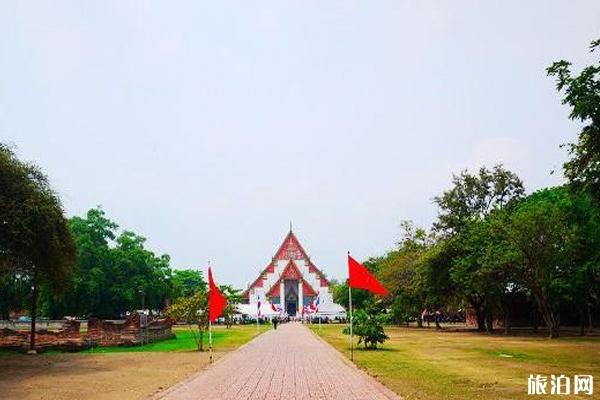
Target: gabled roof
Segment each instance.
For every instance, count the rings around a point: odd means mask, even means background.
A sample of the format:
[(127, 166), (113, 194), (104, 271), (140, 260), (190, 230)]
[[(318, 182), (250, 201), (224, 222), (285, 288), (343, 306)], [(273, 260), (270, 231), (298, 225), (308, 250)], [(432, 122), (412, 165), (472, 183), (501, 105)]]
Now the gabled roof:
[[(272, 260), (263, 270), (259, 275), (259, 276), (242, 294), (242, 298), (248, 298), (250, 289), (258, 287), (262, 287), (268, 273), (274, 273), (275, 263), (276, 260), (281, 260), (304, 259), (308, 261), (309, 273), (315, 273), (319, 276), (320, 286), (323, 287), (328, 285), (329, 283), (324, 274), (313, 264), (308, 255), (291, 229), (290, 230), (277, 250)], [(298, 277), (285, 279), (299, 279), (302, 275), (293, 262), (295, 268), (298, 273)], [(288, 269), (290, 263), (288, 263), (281, 276), (283, 276)], [(306, 281), (304, 287), (308, 287), (315, 292)], [(268, 292), (270, 293), (276, 285), (273, 285)]]
[(283, 260), (292, 258), (291, 255), (294, 255), (294, 259), (309, 259), (308, 255), (300, 243), (295, 235), (291, 229), (286, 236), (283, 242), (275, 254), (274, 259)]
[(281, 260), (289, 259), (289, 254), (298, 251), (300, 256), (294, 259), (304, 259), (308, 260), (309, 268), (309, 272), (318, 274), (317, 275), (328, 284), (328, 281), (325, 276), (320, 270), (319, 268), (315, 266), (295, 235), (291, 229), (286, 236), (283, 242), (277, 251), (275, 255), (274, 259)]
[(293, 260), (289, 260), (288, 264), (287, 265), (284, 269), (281, 275), (281, 278), (284, 279), (294, 280), (298, 280), (302, 278), (302, 274)]
[(303, 296), (315, 296), (318, 294), (307, 281), (303, 277), (301, 272), (298, 268), (293, 260), (289, 260), (287, 265), (281, 274), (280, 278), (272, 285), (267, 294), (268, 297), (276, 297), (280, 295), (280, 283), (285, 280), (301, 280), (303, 283)]

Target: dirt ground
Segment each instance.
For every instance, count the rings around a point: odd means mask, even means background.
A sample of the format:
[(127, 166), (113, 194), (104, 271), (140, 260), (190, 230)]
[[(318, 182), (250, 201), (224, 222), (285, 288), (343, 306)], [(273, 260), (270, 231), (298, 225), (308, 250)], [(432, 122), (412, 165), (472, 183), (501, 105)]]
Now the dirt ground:
[[(5, 399), (91, 399), (105, 400), (120, 399), (141, 399), (172, 385), (206, 366), (208, 362), (208, 353), (188, 352), (147, 352), (141, 353), (77, 354), (46, 354), (34, 356), (14, 355), (0, 355), (0, 398)], [(226, 353), (215, 352), (215, 360)]]

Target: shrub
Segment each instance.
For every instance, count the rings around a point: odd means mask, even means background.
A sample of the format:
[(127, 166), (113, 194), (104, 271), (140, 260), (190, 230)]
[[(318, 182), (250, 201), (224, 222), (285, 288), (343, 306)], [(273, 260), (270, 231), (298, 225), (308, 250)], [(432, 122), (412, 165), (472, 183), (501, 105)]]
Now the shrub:
[[(384, 325), (387, 320), (387, 316), (374, 310), (365, 311), (363, 310), (357, 310), (353, 316), (353, 334), (359, 337), (358, 344), (364, 343), (365, 349), (376, 349), (379, 343), (383, 344), (385, 340), (389, 338), (384, 331)], [(342, 331), (346, 334), (349, 334), (349, 326)]]

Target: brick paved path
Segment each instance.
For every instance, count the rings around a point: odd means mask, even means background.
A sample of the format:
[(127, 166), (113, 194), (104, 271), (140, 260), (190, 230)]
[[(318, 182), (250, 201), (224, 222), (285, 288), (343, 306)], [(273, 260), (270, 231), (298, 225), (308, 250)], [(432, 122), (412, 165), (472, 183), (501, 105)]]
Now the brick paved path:
[(278, 329), (261, 335), (247, 345), (227, 355), (212, 366), (170, 389), (159, 398), (166, 400), (209, 399), (377, 399), (399, 399), (394, 393), (347, 361), (331, 347), (319, 339), (306, 328), (297, 323), (281, 324)]

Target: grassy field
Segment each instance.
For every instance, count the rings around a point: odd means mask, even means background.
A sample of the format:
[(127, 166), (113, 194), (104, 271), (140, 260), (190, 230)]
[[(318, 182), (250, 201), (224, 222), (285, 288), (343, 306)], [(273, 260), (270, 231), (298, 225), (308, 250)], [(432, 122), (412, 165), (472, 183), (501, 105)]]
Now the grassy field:
[[(527, 394), (527, 379), (530, 374), (564, 374), (570, 376), (577, 374), (591, 374), (596, 378), (594, 396), (582, 395), (577, 397), (557, 396), (564, 398), (600, 398), (600, 337), (583, 338), (573, 337), (554, 340), (538, 337), (507, 337), (469, 332), (450, 332), (431, 329), (401, 328), (385, 328), (390, 340), (378, 351), (356, 350), (354, 354), (355, 363), (399, 394), (406, 400), (417, 399), (532, 399)], [(320, 328), (314, 325), (310, 329), (345, 355), (350, 356), (348, 336), (341, 333), (343, 325), (324, 325)]]
[[(141, 399), (170, 386), (200, 370), (208, 365), (208, 352), (197, 352), (194, 340), (186, 328), (178, 327), (174, 330), (178, 338), (136, 347), (109, 347), (74, 353), (50, 352), (34, 356), (30, 356), (14, 352), (2, 352), (0, 359), (0, 399), (83, 399), (120, 400)], [(229, 329), (219, 326), (214, 328), (215, 351), (213, 356), (217, 359), (267, 330), (270, 326), (262, 326), (259, 331), (253, 324)]]
[[(176, 338), (161, 341), (140, 346), (128, 347), (117, 346), (111, 347), (100, 347), (84, 351), (81, 353), (104, 353), (127, 352), (161, 352), (184, 351), (193, 351), (197, 349), (196, 343), (190, 330), (182, 326), (177, 326), (174, 330)], [(247, 325), (245, 326), (236, 326), (230, 329), (226, 329), (222, 326), (218, 326), (213, 329), (213, 341), (214, 347), (220, 351), (226, 351), (235, 348), (256, 336), (257, 330), (256, 325)], [(208, 351), (208, 334), (205, 334), (203, 339), (204, 349)], [(270, 327), (265, 325), (259, 328), (263, 331)]]

